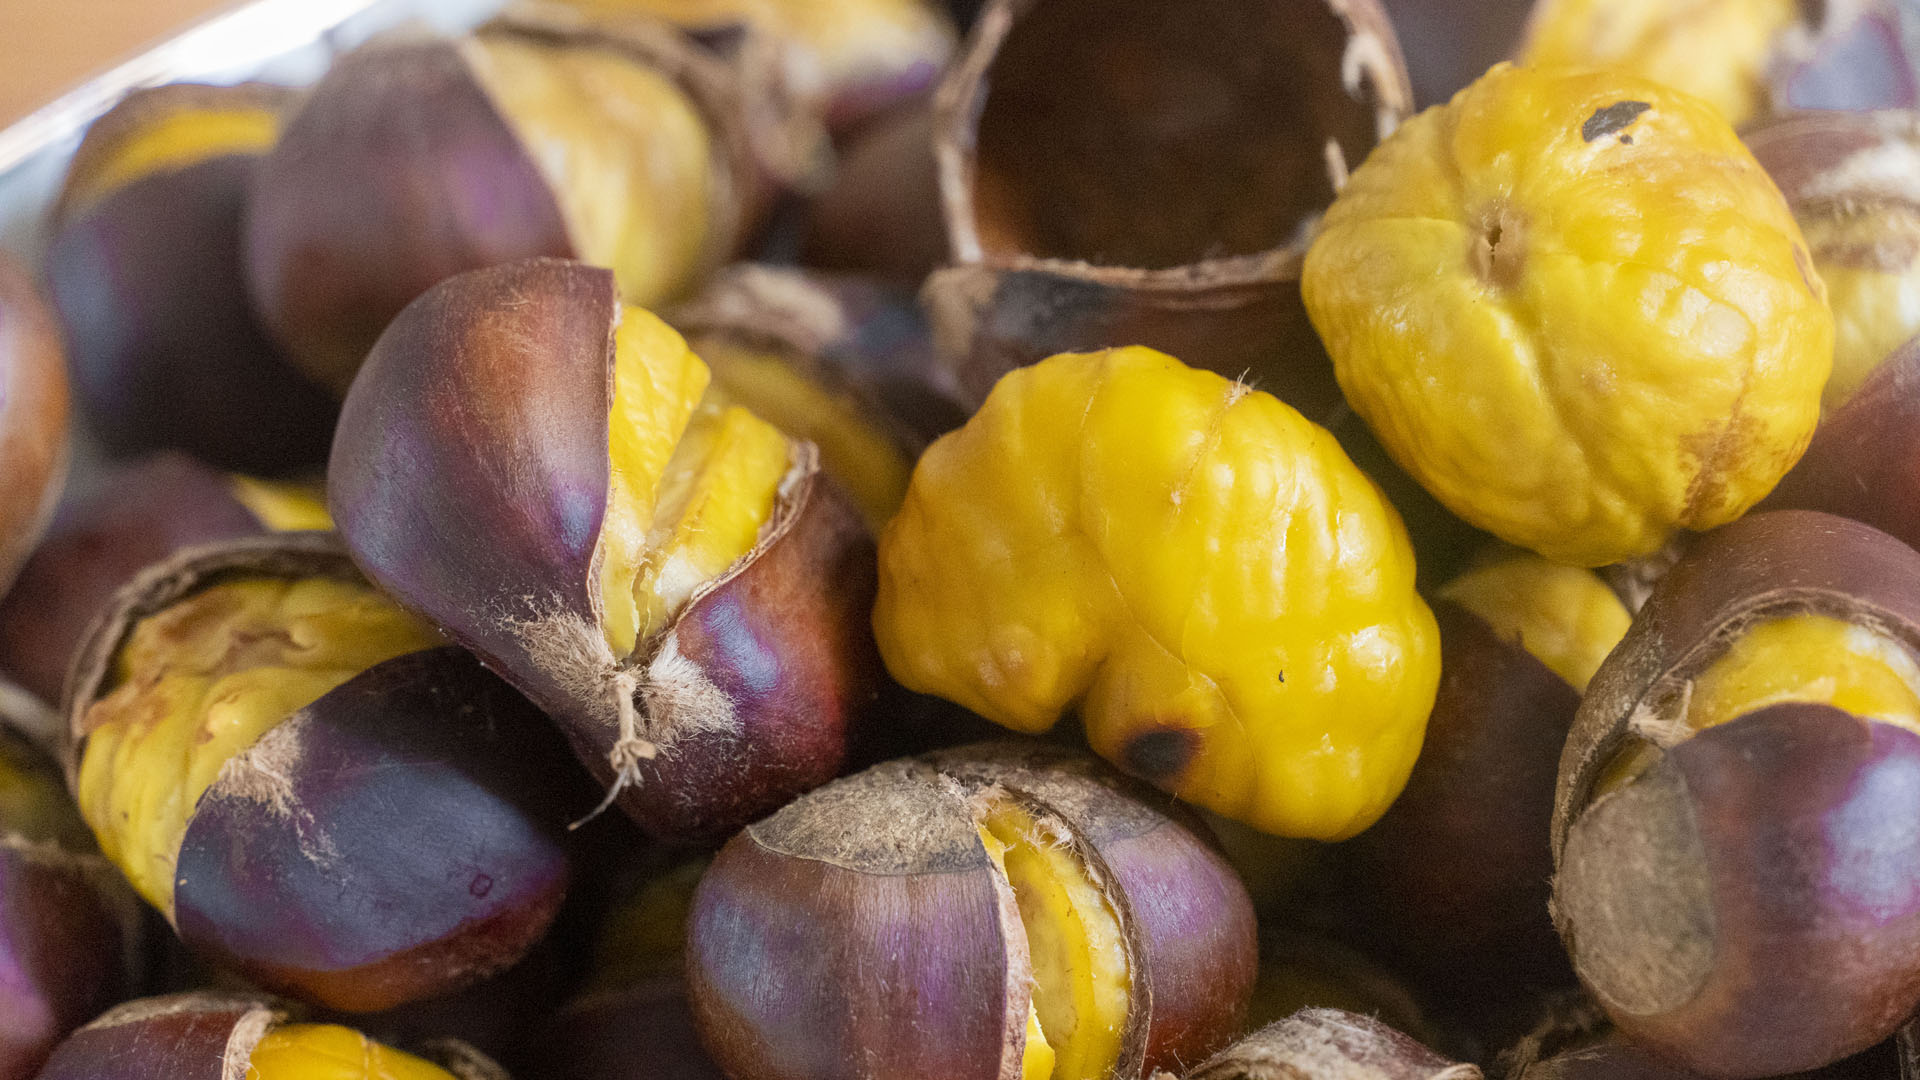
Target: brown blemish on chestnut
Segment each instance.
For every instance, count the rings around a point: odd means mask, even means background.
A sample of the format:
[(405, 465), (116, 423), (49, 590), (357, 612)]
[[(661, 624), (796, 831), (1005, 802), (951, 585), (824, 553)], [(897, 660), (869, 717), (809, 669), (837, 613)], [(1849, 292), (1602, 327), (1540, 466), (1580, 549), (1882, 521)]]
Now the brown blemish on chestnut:
[(1140, 733), (1128, 739), (1122, 752), (1123, 764), (1130, 773), (1157, 783), (1169, 781), (1182, 773), (1198, 752), (1200, 741), (1198, 732), (1182, 728), (1160, 728)]
[(1502, 204), (1488, 209), (1482, 214), (1482, 225), (1472, 242), (1469, 258), (1475, 273), (1485, 283), (1503, 289), (1511, 289), (1519, 284), (1526, 260), (1526, 220), (1510, 206)]
[(1620, 101), (1596, 111), (1581, 127), (1582, 140), (1590, 144), (1598, 139), (1621, 131), (1630, 125), (1643, 113), (1651, 108), (1650, 103), (1638, 101)]

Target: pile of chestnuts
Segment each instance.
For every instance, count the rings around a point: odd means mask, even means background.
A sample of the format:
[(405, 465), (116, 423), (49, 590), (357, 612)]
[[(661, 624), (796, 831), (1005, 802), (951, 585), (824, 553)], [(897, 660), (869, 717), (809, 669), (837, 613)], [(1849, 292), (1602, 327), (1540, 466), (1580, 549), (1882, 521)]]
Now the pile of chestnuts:
[(175, 84), (132, 91), (85, 131), (35, 251), (0, 260), (0, 1080), (1755, 1080), (1774, 1076), (1920, 1080), (1920, 6), (1905, 0), (515, 0), (461, 36), (400, 28), (340, 54), (313, 86)]

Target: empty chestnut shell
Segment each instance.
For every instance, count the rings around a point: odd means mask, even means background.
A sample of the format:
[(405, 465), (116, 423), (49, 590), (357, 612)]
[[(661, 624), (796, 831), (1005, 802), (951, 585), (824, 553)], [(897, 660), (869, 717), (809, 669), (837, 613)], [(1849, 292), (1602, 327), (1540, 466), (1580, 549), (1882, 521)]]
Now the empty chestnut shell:
[(200, 991), (131, 1001), (114, 1008), (77, 1031), (56, 1049), (40, 1080), (296, 1080), (317, 1075), (366, 1080), (508, 1080), (505, 1070), (470, 1047), (448, 1040), (418, 1048), (419, 1057), (383, 1046), (352, 1030), (331, 1025), (294, 1022), (291, 1006), (254, 995)]
[(1337, 1009), (1309, 1008), (1255, 1031), (1182, 1076), (1181, 1080), (1354, 1080), (1364, 1077), (1382, 1080), (1481, 1080), (1481, 1071), (1473, 1065), (1453, 1062), (1375, 1018)]
[(142, 569), (186, 547), (277, 530), (327, 528), (329, 523), (318, 486), (266, 481), (219, 472), (178, 451), (163, 453), (107, 469), (88, 489), (62, 503), (47, 532), (0, 603), (0, 674), (51, 707), (60, 701), (64, 681), (86, 631), (107, 606), (114, 593)]
[[(848, 727), (873, 698), (880, 668), (868, 621), (875, 586), (874, 545), (847, 499), (822, 476), (813, 445), (788, 441), (746, 410), (701, 396), (707, 370), (675, 333), (646, 311), (621, 307), (610, 271), (556, 260), (530, 260), (460, 275), (432, 289), (404, 312), (380, 339), (345, 404), (329, 472), (330, 506), (355, 560), (381, 588), (473, 651), (560, 722), (579, 755), (639, 825), (659, 837), (687, 841), (719, 837), (839, 773), (846, 759)], [(727, 534), (739, 548), (703, 546)]]
[(1580, 707), (1561, 760), (1552, 830), (1555, 859), (1554, 917), (1579, 977), (1625, 1036), (1688, 1068), (1722, 1077), (1760, 1077), (1824, 1065), (1884, 1039), (1920, 1005), (1920, 837), (1911, 826), (1920, 813), (1920, 554), (1865, 524), (1813, 512), (1781, 511), (1750, 516), (1701, 538), (1658, 584), (1625, 638), (1599, 668)]
[(136, 898), (97, 850), (66, 793), (57, 764), (0, 720), (0, 1080), (24, 1080), (35, 1075), (51, 1050), (65, 1035), (132, 991), (140, 956), (141, 914)]
[(850, 1061), (868, 1078), (1140, 1077), (1145, 1070), (1197, 1061), (1224, 1043), (1240, 1025), (1254, 975), (1254, 916), (1243, 887), (1214, 849), (1161, 806), (1165, 801), (1075, 751), (1038, 744), (1000, 742), (885, 763), (802, 797), (724, 846), (696, 890), (688, 925), (686, 973), (699, 1032), (718, 1065), (736, 1080), (791, 1080), (842, 1075)]
[(192, 549), (144, 572), (124, 589), (83, 645), (67, 700), (69, 779), (102, 847), (196, 952), (264, 986), (334, 1008), (371, 1012), (454, 990), (514, 963), (545, 932), (570, 877), (559, 838), (566, 820), (590, 797), (563, 747), (537, 710), (461, 650), (451, 649), (364, 583), (331, 533), (286, 533)]
[(925, 291), (941, 354), (974, 404), (1008, 371), (1055, 354), (1142, 343), (1231, 378), (1243, 377), (1323, 423), (1342, 399), (1300, 299), (1298, 275), (1312, 224), (1354, 165), (1409, 112), (1410, 94), (1394, 31), (1375, 0), (1289, 0), (1256, 4), (1209, 0), (1170, 5), (1148, 0), (998, 0), (987, 7), (937, 97), (935, 143), (948, 232), (957, 266), (934, 274)]
[(308, 373), (341, 394), (387, 322), (428, 287), (459, 272), (534, 256), (576, 257), (616, 268), (626, 298), (646, 306), (679, 298), (747, 241), (778, 191), (806, 183), (823, 159), (825, 140), (816, 123), (779, 96), (780, 87), (753, 50), (726, 60), (667, 25), (632, 17), (594, 20), (561, 5), (522, 4), (468, 38), (449, 40), (404, 35), (379, 39), (339, 59), (311, 93), (256, 176), (246, 238), (250, 292), (266, 324)]
[(9, 258), (0, 258), (0, 591), (9, 586), (50, 519), (66, 476), (69, 454), (68, 429), (69, 391), (62, 342), (56, 319), (23, 270)]
[(134, 91), (92, 125), (72, 160), (54, 215), (44, 274), (66, 333), (75, 397), (98, 443), (113, 456), (177, 447), (225, 468), (271, 474), (320, 465), (325, 456), (337, 406), (332, 397), (288, 363), (260, 330), (250, 309), (242, 272), (242, 220), (249, 183), (299, 94), (290, 89), (259, 84), (224, 86), (178, 84)]

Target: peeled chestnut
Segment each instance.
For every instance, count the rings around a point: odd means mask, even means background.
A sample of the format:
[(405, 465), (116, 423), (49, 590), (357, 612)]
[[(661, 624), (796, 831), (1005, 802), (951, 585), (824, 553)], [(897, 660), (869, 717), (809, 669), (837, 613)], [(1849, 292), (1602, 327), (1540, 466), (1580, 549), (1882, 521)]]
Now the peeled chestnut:
[(709, 387), (709, 369), (662, 320), (619, 301), (612, 272), (559, 260), (529, 260), (461, 275), (436, 286), (403, 312), (378, 342), (345, 404), (329, 473), (329, 504), (356, 562), (388, 593), (477, 654), (560, 723), (580, 756), (640, 826), (663, 839), (715, 839), (837, 774), (846, 760), (848, 727), (873, 698), (880, 668), (867, 619), (875, 590), (873, 544), (851, 503), (820, 473), (819, 454)]
[(1629, 626), (1630, 616), (1616, 595), (1590, 570), (1558, 566), (1530, 552), (1507, 550), (1440, 587), (1432, 599), (1441, 641), (1441, 685), (1408, 786), (1382, 820), (1347, 845), (1348, 888), (1364, 931), (1454, 1016), (1480, 1019), (1496, 1004), (1510, 1003), (1573, 980), (1547, 911), (1553, 867), (1549, 831), (1558, 759), (1587, 682)]
[(59, 703), (64, 680), (87, 629), (106, 608), (115, 591), (146, 567), (188, 546), (270, 531), (331, 528), (319, 487), (222, 473), (178, 452), (165, 452), (104, 470), (91, 487), (61, 505), (45, 535), (0, 603), (0, 674), (50, 706)]
[(850, 1061), (873, 1080), (910, 1077), (1122, 1080), (1200, 1060), (1238, 1030), (1254, 975), (1254, 916), (1244, 890), (1222, 858), (1153, 796), (1076, 751), (1036, 744), (1001, 742), (885, 763), (810, 793), (739, 834), (720, 851), (695, 892), (688, 925), (686, 971), (698, 1030), (717, 1063), (734, 1080), (780, 1080), (843, 1075)]
[(418, 1056), (377, 1043), (351, 1028), (328, 1024), (296, 1022), (288, 1006), (251, 995), (201, 991), (131, 1001), (106, 1012), (60, 1044), (39, 1080), (313, 1080), (317, 1077), (342, 1080), (509, 1080), (499, 1065), (463, 1044), (449, 1040), (420, 1047)]
[(450, 991), (510, 965), (543, 935), (560, 902), (570, 875), (558, 837), (587, 794), (544, 718), (513, 690), (367, 585), (329, 533), (287, 533), (192, 549), (143, 573), (120, 594), (85, 642), (68, 692), (69, 774), (83, 814), (104, 851), (195, 952), (262, 985), (334, 1008), (370, 1012)]
[(1404, 1034), (1371, 1017), (1337, 1009), (1309, 1008), (1255, 1031), (1181, 1076), (1180, 1080), (1300, 1080), (1480, 1080), (1481, 1071), (1473, 1065), (1451, 1061)]
[(934, 274), (924, 290), (942, 355), (974, 405), (1008, 371), (1058, 353), (1143, 344), (1231, 378), (1244, 378), (1323, 424), (1342, 400), (1329, 364), (1303, 310), (1299, 289), (1301, 263), (1314, 223), (1347, 175), (1409, 112), (1410, 94), (1396, 36), (1376, 0), (1300, 0), (1251, 4), (1228, 0), (999, 0), (987, 7), (936, 98), (935, 147), (954, 267)]
[(177, 84), (134, 91), (90, 127), (71, 163), (54, 214), (44, 271), (68, 341), (75, 396), (95, 438), (115, 456), (177, 447), (223, 467), (273, 474), (317, 465), (324, 459), (336, 408), (333, 398), (290, 365), (261, 331), (249, 307), (242, 271), (242, 219), (249, 184), (298, 95), (294, 90), (262, 84), (231, 86)]
[(915, 457), (934, 438), (965, 421), (965, 415), (933, 367), (929, 332), (910, 295), (864, 278), (742, 263), (727, 270), (667, 317), (710, 368), (715, 388), (792, 436), (818, 445), (823, 470), (852, 496), (875, 535), (900, 506)]
[(0, 590), (10, 584), (47, 524), (64, 482), (69, 457), (68, 426), (69, 390), (58, 323), (26, 275), (10, 258), (0, 258)]
[(26, 1080), (37, 1072), (52, 1048), (70, 1031), (131, 992), (139, 961), (140, 924), (138, 903), (109, 864), (98, 853), (65, 790), (56, 764), (0, 721), (0, 1080)]
[(1920, 715), (1920, 553), (1863, 524), (1812, 512), (1782, 511), (1749, 516), (1699, 539), (1658, 585), (1625, 637), (1590, 682), (1561, 759), (1553, 819), (1554, 917), (1580, 979), (1624, 1035), (1678, 1064), (1719, 1077), (1761, 1077), (1820, 1066), (1879, 1042), (1920, 1006), (1920, 863)]
[(387, 322), (430, 285), (462, 271), (534, 256), (576, 257), (614, 270), (624, 298), (650, 306), (681, 297), (748, 240), (777, 192), (803, 183), (823, 159), (825, 139), (809, 116), (792, 108), (749, 54), (731, 61), (708, 51), (673, 27), (636, 17), (596, 20), (561, 5), (524, 4), (461, 40), (383, 37), (337, 60), (291, 121), (256, 176), (247, 234), (249, 288), (266, 324), (309, 374), (341, 393)]

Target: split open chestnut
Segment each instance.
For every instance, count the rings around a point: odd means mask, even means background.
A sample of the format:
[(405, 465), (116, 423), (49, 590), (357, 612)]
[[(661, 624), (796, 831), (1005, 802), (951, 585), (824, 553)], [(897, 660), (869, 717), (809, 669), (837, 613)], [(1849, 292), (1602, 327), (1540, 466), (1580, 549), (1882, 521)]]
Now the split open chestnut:
[(510, 965), (543, 935), (562, 899), (570, 873), (558, 836), (591, 795), (544, 718), (512, 689), (366, 584), (329, 533), (289, 533), (194, 549), (146, 571), (124, 590), (84, 644), (67, 699), (70, 775), (81, 809), (103, 850), (196, 953), (267, 987), (337, 1009), (372, 1012), (451, 991)]
[(1030, 743), (981, 745), (883, 764), (808, 794), (738, 835), (719, 853), (694, 894), (687, 939), (687, 973), (697, 1026), (716, 1062), (735, 1080), (797, 1080), (845, 1075), (850, 1061), (873, 1080), (919, 1077), (1043, 1080), (1122, 1080), (1199, 1061), (1233, 1036), (1243, 1016), (1255, 969), (1254, 916), (1243, 887), (1217, 852), (1151, 794), (1074, 751)]
[(1887, 1038), (1920, 1001), (1920, 794), (1920, 553), (1865, 525), (1813, 512), (1783, 511), (1750, 516), (1700, 539), (1659, 583), (1619, 647), (1603, 662), (1588, 688), (1561, 760), (1552, 833), (1555, 856), (1554, 915), (1578, 975), (1624, 1035), (1681, 1065), (1717, 1077), (1761, 1077), (1824, 1065)]
[(880, 668), (867, 619), (874, 591), (874, 545), (849, 500), (822, 475), (818, 452), (730, 400), (680, 335), (647, 311), (620, 303), (612, 272), (560, 260), (530, 260), (460, 275), (432, 289), (406, 310), (380, 339), (345, 404), (328, 478), (331, 510), (357, 562), (383, 590), (472, 650), (561, 724), (581, 757), (640, 825), (661, 838), (716, 839), (836, 775), (844, 765), (849, 725), (872, 699)]

